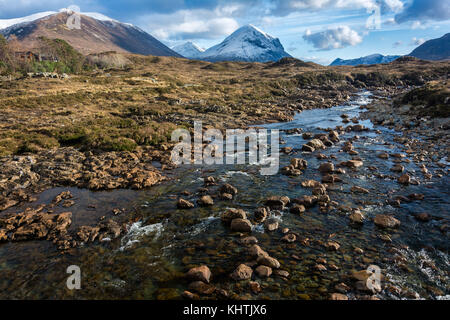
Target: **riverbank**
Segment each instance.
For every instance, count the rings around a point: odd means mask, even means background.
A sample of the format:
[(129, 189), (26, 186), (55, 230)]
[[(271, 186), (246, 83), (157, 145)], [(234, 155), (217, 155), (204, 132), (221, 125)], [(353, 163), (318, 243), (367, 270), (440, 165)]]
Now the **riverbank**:
[[(72, 218), (81, 213), (84, 218), (126, 203), (127, 211), (116, 216), (111, 211), (105, 220), (131, 217), (137, 222), (120, 224), (121, 235), (114, 239), (116, 226), (93, 233), (88, 229), (84, 246), (69, 250), (62, 255), (41, 241), (9, 242), (0, 247), (0, 263), (3, 275), (0, 284), (4, 297), (76, 298), (197, 299), (357, 299), (440, 298), (448, 294), (447, 279), (448, 244), (445, 226), (448, 220), (447, 172), (436, 161), (426, 166), (431, 178), (414, 173), (409, 185), (399, 183), (397, 179), (405, 173), (415, 172), (420, 164), (415, 162), (414, 155), (404, 152), (405, 146), (397, 142), (399, 135), (385, 126), (374, 128), (369, 120), (359, 121), (360, 108), (370, 102), (364, 94), (359, 100), (336, 108), (310, 110), (297, 114), (291, 122), (268, 124), (268, 128), (281, 129), (284, 146), (290, 152), (281, 155), (281, 168), (289, 168), (275, 176), (261, 177), (257, 167), (240, 166), (175, 168), (169, 171), (172, 180), (131, 194), (112, 191), (102, 194), (94, 193), (76, 194), (77, 190), (70, 190), (75, 199)], [(71, 292), (61, 285), (66, 277), (64, 266), (69, 264), (79, 265), (83, 271), (85, 291)], [(383, 277), (379, 289), (364, 288), (365, 270), (371, 265), (379, 266)], [(301, 151), (313, 139), (317, 148), (314, 152)], [(179, 208), (179, 198), (191, 203), (193, 208)], [(64, 211), (64, 199), (53, 208), (57, 214)], [(59, 189), (39, 200), (51, 200), (63, 190)], [(18, 286), (10, 279), (30, 279)], [(88, 245), (89, 236), (94, 234), (98, 242)], [(202, 272), (191, 271), (191, 276), (185, 277), (189, 270), (200, 267)], [(94, 201), (98, 197), (97, 209), (89, 208)], [(41, 276), (28, 277), (38, 269)], [(403, 166), (404, 173), (391, 170)], [(30, 257), (16, 253), (19, 249)], [(54, 261), (48, 267), (49, 255)]]

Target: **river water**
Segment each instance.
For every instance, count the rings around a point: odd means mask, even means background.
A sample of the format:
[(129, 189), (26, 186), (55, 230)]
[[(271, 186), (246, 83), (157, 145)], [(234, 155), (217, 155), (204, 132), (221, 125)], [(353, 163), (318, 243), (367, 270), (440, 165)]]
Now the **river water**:
[[(230, 298), (263, 299), (327, 299), (337, 283), (344, 282), (351, 288), (347, 295), (352, 299), (358, 294), (349, 275), (353, 271), (365, 270), (369, 265), (377, 265), (382, 269), (384, 289), (378, 296), (385, 299), (421, 298), (426, 299), (445, 299), (450, 297), (449, 276), (449, 238), (438, 229), (449, 217), (450, 199), (449, 180), (445, 173), (441, 179), (433, 175), (432, 180), (424, 180), (417, 164), (403, 161), (404, 169), (422, 181), (420, 185), (403, 186), (398, 184), (391, 169), (394, 164), (393, 159), (383, 160), (376, 157), (379, 152), (398, 153), (405, 151), (393, 140), (398, 133), (379, 126), (377, 134), (369, 120), (359, 122), (372, 130), (341, 135), (341, 142), (323, 151), (323, 155), (336, 155), (335, 163), (352, 159), (347, 153), (339, 152), (345, 140), (359, 136), (353, 144), (365, 166), (340, 176), (344, 182), (333, 184), (328, 193), (331, 199), (346, 207), (359, 208), (368, 216), (364, 224), (356, 227), (350, 223), (346, 212), (337, 210), (324, 214), (314, 207), (301, 216), (292, 214), (288, 210), (274, 213), (273, 218), (280, 222), (280, 229), (267, 233), (262, 226), (255, 226), (252, 233), (258, 240), (260, 246), (281, 263), (281, 269), (290, 272), (288, 280), (274, 275), (266, 279), (257, 279), (263, 290), (259, 295), (251, 294), (247, 282), (234, 282), (228, 275), (241, 263), (249, 262), (245, 248), (239, 243), (240, 235), (232, 232), (220, 221), (220, 215), (228, 208), (243, 208), (251, 217), (253, 211), (264, 204), (266, 198), (275, 195), (297, 198), (311, 194), (311, 189), (302, 188), (300, 183), (306, 179), (322, 180), (317, 168), (326, 160), (318, 160), (315, 153), (309, 154), (299, 151), (305, 142), (301, 134), (285, 134), (288, 129), (301, 128), (303, 132), (324, 133), (323, 129), (343, 125), (341, 115), (345, 113), (351, 118), (357, 117), (371, 98), (370, 93), (364, 91), (348, 104), (327, 109), (308, 110), (296, 115), (292, 122), (264, 125), (269, 129), (280, 129), (282, 138), (297, 153), (293, 155), (280, 154), (280, 167), (288, 165), (292, 157), (308, 160), (308, 167), (300, 177), (287, 177), (280, 173), (274, 176), (261, 176), (257, 166), (238, 165), (201, 167), (193, 166), (179, 168), (170, 174), (171, 180), (145, 191), (122, 190), (110, 192), (93, 192), (71, 188), (77, 204), (70, 209), (74, 215), (74, 227), (95, 222), (92, 205), (96, 204), (96, 211), (110, 212), (114, 207), (126, 208), (129, 216), (135, 217), (137, 222), (130, 224), (128, 233), (121, 238), (79, 248), (62, 255), (47, 241), (0, 244), (0, 298), (119, 299), (179, 299), (189, 284), (182, 276), (190, 267), (207, 264), (213, 273), (212, 282), (217, 288), (226, 290)], [(182, 198), (195, 202), (199, 197), (198, 190), (204, 186), (203, 179), (211, 175), (220, 183), (230, 183), (240, 191), (232, 202), (216, 199), (213, 207), (182, 210), (176, 209), (176, 201), (185, 190), (192, 194)], [(380, 230), (370, 219), (380, 213), (390, 213), (402, 222), (397, 230)], [(82, 290), (69, 291), (66, 286), (68, 265), (80, 266), (82, 273)], [(415, 193), (425, 194), (425, 200), (402, 203), (400, 207), (390, 206), (386, 200), (399, 195), (406, 196)], [(309, 246), (298, 242), (288, 244), (281, 242), (284, 227), (309, 240)], [(316, 271), (315, 266), (320, 257), (337, 266), (339, 270)], [(36, 203), (49, 203), (54, 195), (65, 189), (56, 188), (42, 193)], [(336, 252), (327, 250), (322, 243), (330, 239), (339, 243), (342, 247)], [(427, 223), (417, 221), (413, 214), (429, 212), (435, 218)], [(353, 194), (349, 189), (356, 185), (370, 190), (369, 194)], [(443, 171), (436, 163), (426, 164), (431, 173)], [(389, 243), (382, 239), (386, 234), (393, 240)], [(363, 248), (364, 254), (355, 253), (355, 248)], [(377, 167), (376, 171), (369, 170), (369, 166)], [(214, 294), (209, 298), (222, 298)]]

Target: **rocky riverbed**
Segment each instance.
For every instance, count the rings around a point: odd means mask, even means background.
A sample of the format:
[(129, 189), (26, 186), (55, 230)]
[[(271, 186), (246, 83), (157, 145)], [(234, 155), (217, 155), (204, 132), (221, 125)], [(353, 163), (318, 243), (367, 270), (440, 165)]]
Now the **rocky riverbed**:
[[(448, 222), (449, 197), (448, 180), (448, 132), (442, 119), (407, 127), (408, 118), (393, 110), (390, 100), (364, 92), (350, 103), (329, 109), (308, 110), (296, 115), (291, 122), (262, 125), (268, 129), (281, 129), (283, 146), (279, 175), (261, 177), (258, 166), (189, 166), (174, 168), (163, 154), (151, 150), (141, 153), (112, 153), (97, 157), (68, 148), (60, 157), (57, 167), (45, 165), (38, 157), (52, 157), (43, 153), (33, 157), (17, 157), (15, 165), (8, 163), (9, 173), (3, 177), (3, 210), (0, 217), (0, 298), (220, 299), (443, 299), (449, 297)], [(74, 264), (80, 266), (83, 275), (82, 290), (70, 291), (65, 287), (66, 267)], [(367, 268), (374, 265), (380, 268), (382, 282), (369, 286)], [(45, 183), (59, 178), (58, 188)]]

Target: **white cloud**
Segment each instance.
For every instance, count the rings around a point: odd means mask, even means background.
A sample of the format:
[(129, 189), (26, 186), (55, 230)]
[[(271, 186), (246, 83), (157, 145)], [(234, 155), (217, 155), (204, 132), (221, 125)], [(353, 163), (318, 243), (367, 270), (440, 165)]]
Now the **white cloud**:
[(335, 28), (330, 28), (324, 31), (313, 33), (308, 29), (303, 37), (306, 41), (310, 42), (316, 49), (323, 50), (329, 50), (342, 48), (350, 46), (354, 46), (362, 42), (362, 37), (358, 33), (347, 26), (342, 26)]
[(384, 12), (400, 12), (403, 8), (403, 2), (400, 0), (294, 0), (288, 1), (282, 0), (278, 0), (272, 10), (273, 14), (287, 15), (295, 11), (303, 11), (310, 10), (308, 11), (337, 9), (365, 9), (369, 11), (379, 8)]
[(221, 36), (228, 35), (236, 30), (239, 26), (236, 20), (223, 14), (225, 12), (229, 12), (230, 8), (223, 11), (217, 9), (212, 11), (200, 9), (194, 10), (182, 10), (169, 14), (153, 14), (140, 17), (140, 25), (158, 38), (165, 40), (206, 39), (214, 39)]
[(420, 21), (416, 20), (417, 21), (413, 21), (411, 25), (411, 29), (415, 30), (416, 29), (425, 29), (425, 25), (424, 27), (423, 25)]

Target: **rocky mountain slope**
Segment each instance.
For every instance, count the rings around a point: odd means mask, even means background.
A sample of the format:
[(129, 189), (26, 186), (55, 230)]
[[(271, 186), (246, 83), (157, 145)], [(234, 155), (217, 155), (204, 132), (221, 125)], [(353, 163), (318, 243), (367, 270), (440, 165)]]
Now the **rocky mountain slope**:
[(115, 51), (119, 52), (161, 56), (171, 56), (180, 57), (180, 55), (169, 48), (146, 32), (132, 25), (119, 22), (97, 13), (91, 13), (81, 14), (81, 29), (70, 29), (67, 25), (67, 21), (72, 12), (64, 10), (58, 13), (52, 12), (47, 12), (17, 19), (0, 20), (0, 27), (4, 27), (0, 32), (7, 38), (14, 41), (18, 50), (31, 50), (36, 47), (40, 37), (44, 37), (52, 39), (58, 38), (66, 41), (82, 54), (89, 54), (108, 51)]
[(445, 60), (450, 59), (450, 33), (446, 33), (443, 37), (427, 41), (410, 53), (409, 55), (420, 59), (427, 60)]

